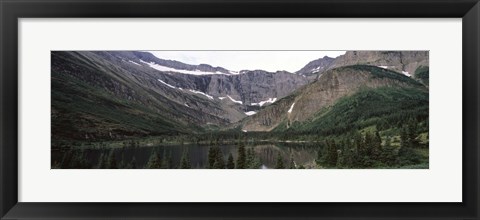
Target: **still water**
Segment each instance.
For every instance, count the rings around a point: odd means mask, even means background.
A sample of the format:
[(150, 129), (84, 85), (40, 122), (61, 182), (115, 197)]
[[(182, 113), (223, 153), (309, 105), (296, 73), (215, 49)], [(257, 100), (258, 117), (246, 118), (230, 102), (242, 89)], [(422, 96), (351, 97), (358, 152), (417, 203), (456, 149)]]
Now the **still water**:
[[(97, 149), (88, 149), (82, 150), (82, 157), (96, 169), (99, 162), (100, 155), (105, 154), (109, 154), (110, 150), (113, 150), (117, 163), (121, 163), (128, 164), (135, 160), (135, 165), (138, 170), (144, 168), (153, 152), (157, 152), (161, 158), (170, 157), (174, 167), (178, 167), (180, 163), (183, 152), (187, 149), (192, 168), (199, 169), (204, 169), (208, 167), (208, 153), (210, 146), (206, 145), (190, 144), (192, 145), (173, 145), (163, 146), (141, 147), (131, 147), (117, 148), (105, 150)], [(297, 168), (301, 165), (307, 168), (313, 168), (319, 147), (314, 144), (308, 143), (277, 143), (245, 146), (247, 151), (251, 147), (262, 165), (261, 168), (267, 169), (275, 167), (278, 155), (280, 154), (286, 167), (288, 167), (292, 157)], [(237, 157), (238, 145), (219, 145), (226, 162), (230, 152), (236, 161)], [(52, 151), (52, 165), (60, 163), (65, 156), (65, 152), (57, 151)]]

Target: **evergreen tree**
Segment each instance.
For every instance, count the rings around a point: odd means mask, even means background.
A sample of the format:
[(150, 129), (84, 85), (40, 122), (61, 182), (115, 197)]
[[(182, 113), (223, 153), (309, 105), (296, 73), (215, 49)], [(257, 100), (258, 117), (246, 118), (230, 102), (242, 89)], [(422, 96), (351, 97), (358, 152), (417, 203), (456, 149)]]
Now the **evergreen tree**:
[(107, 164), (107, 168), (110, 169), (115, 169), (117, 168), (117, 164), (114, 151), (115, 150), (111, 149), (110, 152)]
[(170, 169), (174, 168), (173, 161), (172, 151), (169, 151), (168, 158), (167, 156), (168, 165), (169, 169)]
[(261, 165), (261, 164), (259, 160), (256, 156), (253, 148), (249, 148), (247, 151), (246, 156), (246, 165), (248, 169), (256, 169), (260, 167)]
[(354, 138), (353, 142), (354, 142), (355, 151), (353, 157), (353, 163), (354, 167), (363, 167), (363, 164), (365, 152), (364, 143), (362, 135), (358, 132), (355, 132), (354, 134)]
[(161, 169), (169, 169), (171, 168), (170, 163), (170, 159), (167, 155), (167, 152), (165, 148), (164, 148), (162, 160)]
[(379, 131), (377, 130), (373, 138), (372, 149), (372, 159), (376, 160), (374, 161), (379, 161), (380, 159), (380, 155), (382, 151), (382, 140)]
[(121, 159), (118, 167), (119, 169), (123, 169), (127, 167), (127, 165), (125, 161), (123, 148), (121, 154)]
[(230, 153), (227, 160), (227, 169), (234, 169), (235, 167), (234, 158), (233, 160), (233, 155)]
[(407, 125), (407, 139), (409, 143), (409, 147), (414, 148), (418, 147), (419, 145), (419, 143), (417, 139), (416, 138), (418, 135), (418, 131), (417, 122), (413, 119), (411, 119)]
[(256, 155), (253, 149), (254, 148), (250, 148), (247, 152), (247, 168), (250, 169), (256, 169), (260, 168), (262, 164), (260, 160)]
[(289, 169), (296, 169), (295, 162), (294, 163), (293, 155), (291, 155), (290, 160)]
[(160, 156), (155, 149), (153, 149), (151, 154), (149, 160), (146, 165), (146, 168), (151, 169), (157, 169), (161, 168), (161, 160)]
[(324, 160), (323, 159), (323, 151), (325, 151), (325, 149), (320, 146), (317, 151), (317, 156), (315, 160), (315, 161), (317, 165), (321, 165), (322, 164)]
[(382, 162), (383, 163), (388, 166), (392, 166), (395, 164), (396, 160), (395, 151), (393, 147), (391, 146), (391, 142), (390, 137), (386, 137), (385, 141), (385, 145), (382, 149), (382, 151), (380, 155), (380, 159)]
[(183, 153), (181, 160), (180, 169), (190, 169), (191, 167), (190, 156), (189, 158), (188, 148), (186, 148)]
[(107, 167), (107, 161), (105, 157), (106, 157), (105, 153), (103, 152), (102, 152), (99, 157), (99, 161), (97, 167), (99, 169), (106, 169)]
[(246, 167), (246, 156), (245, 147), (241, 142), (240, 145), (238, 149), (237, 159), (236, 164), (236, 168), (239, 169), (245, 169)]
[(348, 168), (353, 167), (354, 163), (354, 152), (352, 148), (351, 141), (350, 143), (349, 137), (347, 137), (343, 140), (342, 149), (343, 149), (341, 154), (342, 158), (341, 159), (342, 161), (340, 162), (343, 168)]
[(219, 147), (217, 147), (216, 154), (215, 162), (213, 167), (216, 169), (225, 169), (225, 162), (224, 158), (223, 153)]
[(210, 147), (208, 153), (208, 162), (209, 168), (213, 168), (215, 162), (218, 157), (218, 152), (219, 150), (217, 146), (212, 146), (214, 147)]
[(368, 130), (365, 134), (364, 142), (365, 152), (366, 156), (370, 156), (372, 155), (373, 143), (373, 139), (372, 135)]
[(70, 165), (71, 167), (71, 163), (73, 156), (73, 150), (71, 147), (69, 150), (64, 153), (61, 163), (61, 167), (64, 168), (71, 168)]
[(285, 168), (284, 163), (284, 161), (280, 152), (278, 152), (277, 157), (276, 166), (275, 164), (275, 169), (283, 169)]
[(326, 160), (325, 160), (327, 165), (331, 167), (332, 167), (336, 166), (337, 162), (338, 155), (337, 150), (337, 148), (334, 140), (328, 140), (327, 143), (327, 151)]
[(136, 169), (137, 168), (136, 163), (136, 159), (134, 155), (132, 159), (132, 160), (128, 166), (130, 169)]
[(408, 148), (410, 144), (409, 136), (408, 135), (407, 130), (404, 126), (401, 130), (400, 135), (401, 148)]

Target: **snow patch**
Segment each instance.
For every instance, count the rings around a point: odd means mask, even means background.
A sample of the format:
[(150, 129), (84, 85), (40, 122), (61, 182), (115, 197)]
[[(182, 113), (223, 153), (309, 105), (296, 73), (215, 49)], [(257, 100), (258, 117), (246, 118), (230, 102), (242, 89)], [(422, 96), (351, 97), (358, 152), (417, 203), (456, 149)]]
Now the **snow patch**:
[(163, 84), (171, 88), (176, 89), (176, 87), (165, 82), (159, 79), (157, 80), (159, 81)]
[(248, 131), (246, 130), (241, 130), (246, 133)]
[(258, 112), (253, 111), (249, 111), (244, 113), (249, 116), (256, 114)]
[(190, 71), (192, 70), (184, 70), (176, 69), (160, 65), (153, 62), (148, 62), (141, 60), (139, 61), (146, 64), (147, 64), (152, 68), (161, 71), (165, 71), (181, 73), (185, 74), (196, 75), (211, 75), (218, 74), (216, 75), (222, 74), (226, 74), (219, 71), (213, 72), (206, 72), (198, 70)]
[(228, 95), (227, 96), (231, 101), (239, 104), (243, 104), (243, 102), (241, 101), (236, 100), (231, 97)]
[(226, 98), (227, 97), (217, 97), (221, 100), (222, 100)]
[(321, 67), (318, 67), (314, 69), (313, 68), (312, 73), (314, 73), (320, 72)]
[(295, 101), (291, 106), (289, 110), (288, 109), (288, 113), (291, 113), (295, 104)]
[(131, 60), (128, 60), (128, 62), (129, 62), (136, 65), (140, 66), (142, 65)]
[(214, 99), (213, 96), (211, 96), (207, 94), (200, 91), (198, 91), (190, 89), (189, 91), (193, 93), (199, 94), (203, 95), (212, 100)]
[(183, 104), (187, 107), (191, 107), (186, 103)]
[(249, 105), (254, 106), (256, 106), (257, 105), (261, 107), (262, 106), (266, 103), (273, 103), (278, 99), (276, 98), (269, 98), (268, 100), (262, 101), (258, 103), (252, 103)]
[(402, 71), (402, 74), (407, 75), (405, 76), (411, 77), (411, 73), (410, 75), (409, 72), (405, 71)]
[(388, 69), (390, 67), (388, 66), (378, 66), (379, 68)]

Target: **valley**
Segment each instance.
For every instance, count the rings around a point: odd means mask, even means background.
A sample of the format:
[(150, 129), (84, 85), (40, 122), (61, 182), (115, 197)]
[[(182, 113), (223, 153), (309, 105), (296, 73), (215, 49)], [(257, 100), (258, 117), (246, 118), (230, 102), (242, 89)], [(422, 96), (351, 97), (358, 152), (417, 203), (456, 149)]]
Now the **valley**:
[[(52, 168), (68, 169), (73, 168), (108, 168), (107, 162), (116, 161), (113, 168), (130, 169), (134, 149), (147, 155), (136, 159), (135, 168), (161, 168), (162, 161), (168, 158), (168, 148), (176, 155), (169, 168), (227, 168), (227, 161), (233, 163), (235, 168), (321, 168), (428, 168), (429, 84), (428, 51), (346, 51), (344, 55), (333, 58), (328, 56), (309, 62), (298, 71), (230, 70), (205, 64), (194, 65), (157, 57), (150, 52), (134, 51), (51, 51), (52, 111)], [(297, 147), (309, 153), (310, 157), (298, 157)], [(266, 146), (270, 150), (267, 157), (260, 152)], [(129, 152), (127, 159), (122, 156), (122, 151)], [(203, 150), (195, 155), (197, 148)]]

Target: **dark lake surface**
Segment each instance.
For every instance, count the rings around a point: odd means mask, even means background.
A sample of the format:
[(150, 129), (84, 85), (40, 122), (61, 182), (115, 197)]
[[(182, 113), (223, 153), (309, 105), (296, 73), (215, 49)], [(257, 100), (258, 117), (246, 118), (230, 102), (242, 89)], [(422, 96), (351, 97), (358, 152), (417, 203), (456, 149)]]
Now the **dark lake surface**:
[[(197, 169), (204, 169), (208, 168), (208, 153), (210, 145), (189, 144), (184, 145), (147, 146), (143, 147), (130, 147), (106, 149), (89, 149), (81, 150), (82, 157), (91, 164), (92, 168), (96, 168), (99, 163), (99, 159), (101, 154), (108, 155), (112, 150), (118, 165), (123, 161), (124, 165), (132, 162), (134, 158), (136, 168), (141, 169), (145, 167), (151, 155), (155, 152), (160, 155), (161, 158), (170, 157), (174, 167), (175, 168), (179, 167), (182, 155), (187, 149), (192, 168)], [(314, 168), (315, 161), (319, 147), (314, 143), (264, 143), (266, 144), (248, 145), (244, 147), (247, 149), (252, 148), (256, 156), (260, 161), (263, 169), (274, 168), (279, 154), (283, 159), (287, 168), (292, 157), (297, 167), (301, 165), (307, 168)], [(230, 152), (234, 159), (237, 160), (238, 145), (220, 144), (219, 146), (226, 162)], [(52, 151), (52, 164), (58, 163), (64, 159), (65, 152), (57, 151)]]

